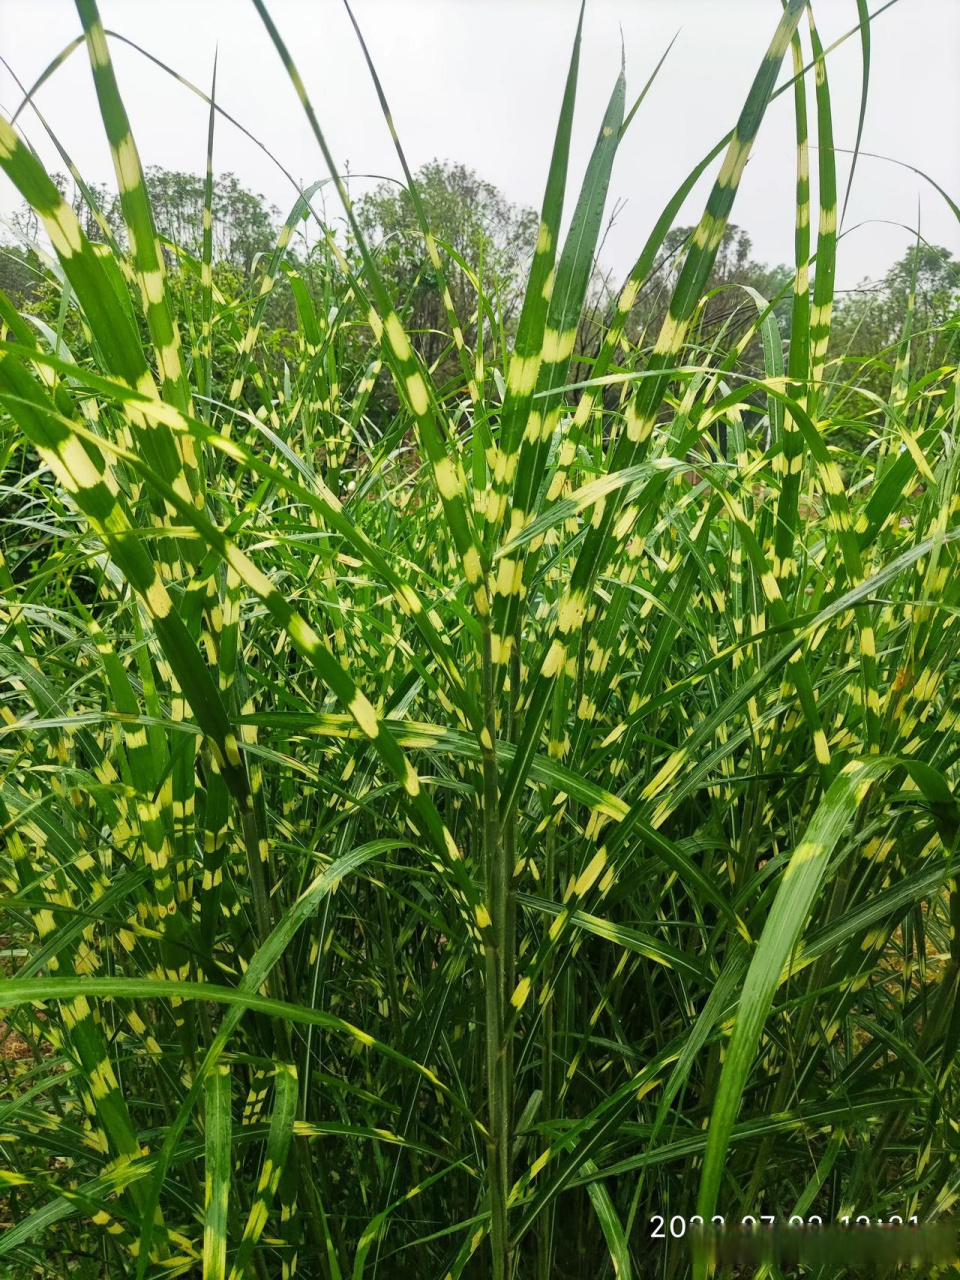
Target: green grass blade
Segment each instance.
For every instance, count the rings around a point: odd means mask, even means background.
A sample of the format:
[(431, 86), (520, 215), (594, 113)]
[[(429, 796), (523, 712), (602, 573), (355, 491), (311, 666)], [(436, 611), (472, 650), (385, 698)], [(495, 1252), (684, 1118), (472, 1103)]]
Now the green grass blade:
[(231, 1075), (229, 1066), (221, 1065), (206, 1079), (204, 1113), (205, 1135), (205, 1213), (203, 1259), (203, 1280), (225, 1280), (228, 1214), (231, 1180), (232, 1151), (231, 1146)]

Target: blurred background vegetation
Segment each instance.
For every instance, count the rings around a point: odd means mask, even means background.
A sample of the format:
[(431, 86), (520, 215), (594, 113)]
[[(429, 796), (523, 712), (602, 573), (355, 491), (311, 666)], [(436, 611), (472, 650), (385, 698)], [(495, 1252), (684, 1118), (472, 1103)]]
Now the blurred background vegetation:
[[(533, 209), (516, 206), (496, 187), (464, 164), (434, 159), (415, 174), (421, 199), (435, 237), (450, 250), (449, 288), (470, 350), (482, 333), (486, 355), (511, 347), (539, 218)], [(916, 375), (948, 364), (952, 332), (946, 323), (960, 302), (960, 262), (945, 248), (919, 240), (879, 278), (835, 295), (830, 354), (838, 377), (845, 362), (858, 369), (857, 389), (888, 396), (911, 289), (915, 287), (910, 358)], [(377, 263), (420, 354), (439, 376), (458, 377), (460, 363), (451, 348), (440, 288), (408, 191), (385, 179), (355, 200), (357, 217), (368, 242), (377, 246)], [(709, 300), (700, 312), (698, 339), (706, 347), (734, 343), (754, 326), (756, 307), (746, 288), (771, 301), (784, 340), (790, 340), (792, 267), (757, 261), (748, 230), (731, 223), (725, 230), (708, 283)], [(250, 309), (257, 295), (251, 285), (274, 247), (282, 221), (280, 211), (229, 173), (216, 176), (213, 190), (214, 280), (223, 295)], [(202, 242), (204, 176), (150, 166), (146, 180), (174, 289), (187, 316), (199, 295), (198, 261)], [(0, 223), (0, 288), (22, 309), (55, 326), (62, 306), (61, 291), (50, 286), (37, 215), (24, 203), (7, 223)], [(667, 234), (656, 266), (640, 289), (626, 328), (624, 346), (651, 348), (677, 281), (693, 226), (677, 226)], [(292, 289), (283, 281), (268, 295), (256, 358), (273, 362), (263, 371), (269, 386), (297, 356), (298, 317)], [(601, 243), (580, 325), (576, 378), (590, 377), (590, 353), (599, 350), (623, 283), (603, 267)], [(105, 185), (89, 185), (106, 225), (100, 226), (76, 185), (61, 173), (53, 176), (92, 241), (104, 243), (107, 233), (123, 246), (126, 237), (118, 196)], [(305, 219), (291, 240), (286, 259), (305, 284), (315, 307), (322, 305), (330, 274), (329, 252), (321, 240), (311, 240)], [(380, 425), (397, 411), (396, 393), (385, 375), (374, 386), (367, 416)], [(359, 268), (359, 255), (347, 225), (336, 227), (341, 249), (353, 268)], [(499, 302), (495, 320), (477, 313), (477, 283), (486, 296)], [(80, 323), (75, 311), (62, 318), (62, 337), (72, 347)], [(754, 336), (744, 356), (759, 376), (762, 372), (759, 338)], [(856, 452), (858, 435), (841, 431), (836, 441)], [(354, 363), (361, 361), (368, 345), (362, 332), (357, 335)], [(226, 396), (227, 387), (213, 387), (214, 398)], [(222, 325), (220, 341), (234, 341)]]

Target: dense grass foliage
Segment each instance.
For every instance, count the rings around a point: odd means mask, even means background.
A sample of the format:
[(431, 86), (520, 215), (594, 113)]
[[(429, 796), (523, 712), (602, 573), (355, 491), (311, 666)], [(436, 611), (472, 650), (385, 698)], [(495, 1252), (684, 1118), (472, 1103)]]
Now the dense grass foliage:
[[(459, 261), (420, 224), (439, 295), (440, 353), (427, 365), (337, 177), (351, 244), (325, 227), (303, 191), (274, 249), (229, 293), (213, 280), (212, 176), (218, 112), (211, 101), (205, 227), (200, 257), (161, 245), (95, 0), (76, 0), (103, 121), (114, 158), (125, 232), (93, 244), (15, 126), (0, 120), (0, 164), (44, 224), (46, 285), (59, 300), (58, 324), (36, 322), (0, 295), (0, 443), (3, 459), (0, 589), (0, 804), (5, 952), (0, 1264), (13, 1276), (201, 1277), (678, 1277), (710, 1270), (677, 1239), (650, 1240), (652, 1215), (898, 1215), (928, 1223), (950, 1212), (959, 1191), (956, 1056), (960, 1034), (957, 628), (959, 605), (956, 320), (946, 319), (932, 346), (905, 302), (897, 345), (863, 362), (830, 344), (839, 204), (826, 57), (803, 0), (786, 3), (735, 128), (691, 174), (651, 233), (590, 360), (576, 345), (618, 144), (636, 111), (617, 78), (580, 189), (567, 174), (580, 36), (576, 35), (522, 307), (508, 343), (479, 263)], [(755, 135), (775, 92), (792, 99), (797, 121), (796, 271), (781, 297), (747, 292), (721, 324), (705, 290)], [(658, 331), (627, 336), (634, 303), (694, 182), (716, 169), (704, 214), (686, 243)], [(281, 292), (296, 305), (299, 347), (286, 365), (265, 347), (264, 308)], [(266, 55), (282, 58), (331, 174), (336, 168), (283, 36), (259, 1)], [(311, 216), (323, 244), (319, 291), (284, 260), (292, 229)], [(850, 34), (870, 60), (866, 9)], [(954, 359), (930, 368), (916, 356), (933, 349)]]

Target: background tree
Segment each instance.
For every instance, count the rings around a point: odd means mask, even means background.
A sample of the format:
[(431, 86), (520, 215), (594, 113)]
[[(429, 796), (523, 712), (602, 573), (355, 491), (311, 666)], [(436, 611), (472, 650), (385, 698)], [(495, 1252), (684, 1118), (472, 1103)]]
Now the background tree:
[[(213, 256), (215, 265), (232, 267), (249, 277), (258, 254), (272, 250), (279, 228), (279, 211), (260, 194), (246, 189), (231, 172), (215, 176), (213, 192)], [(201, 175), (169, 170), (151, 165), (144, 174), (159, 234), (197, 257), (201, 252), (205, 178)], [(29, 244), (41, 241), (39, 220), (31, 208), (23, 203), (11, 216), (9, 226), (16, 243), (3, 245), (0, 267), (0, 286), (11, 296), (22, 296), (32, 273), (23, 268), (29, 257)], [(79, 189), (64, 174), (54, 174), (53, 181), (69, 201), (90, 241), (104, 242), (105, 236), (99, 221)], [(122, 244), (126, 243), (119, 197), (105, 184), (89, 183), (88, 188), (111, 233)], [(167, 266), (175, 266), (175, 254), (167, 253)]]
[[(215, 177), (213, 192), (213, 252), (215, 261), (227, 262), (248, 275), (251, 271), (257, 254), (269, 251), (275, 242), (278, 228), (279, 210), (267, 203), (264, 196), (244, 188), (234, 174), (228, 172)], [(166, 170), (158, 166), (149, 166), (145, 177), (159, 232), (189, 252), (199, 254), (202, 242), (202, 221), (205, 181), (202, 175)]]
[[(534, 246), (538, 222), (535, 211), (512, 204), (501, 191), (465, 165), (435, 160), (423, 165), (415, 176), (428, 221), (439, 244), (454, 253), (444, 261), (452, 296), (468, 347), (474, 344), (477, 332), (477, 294), (458, 258), (480, 277), (485, 295), (500, 298), (501, 316), (508, 334), (521, 306), (522, 269)], [(410, 308), (408, 327), (415, 331), (422, 355), (432, 364), (450, 342), (442, 298), (411, 197), (405, 188), (383, 181), (358, 201), (357, 208), (361, 228), (378, 247), (378, 259), (385, 278), (398, 300)]]
[(914, 377), (947, 363), (956, 349), (957, 330), (946, 325), (960, 309), (960, 264), (946, 248), (922, 242), (911, 246), (878, 282), (864, 281), (854, 290), (839, 297), (835, 306), (832, 346), (836, 355), (849, 359), (873, 357), (873, 362), (862, 370), (860, 380), (880, 395), (888, 394), (911, 292), (913, 296), (911, 331), (911, 365)]
[[(711, 295), (699, 315), (699, 332), (702, 340), (709, 341), (723, 325), (742, 328), (753, 322), (757, 314), (755, 302), (738, 286), (749, 286), (771, 303), (792, 278), (793, 271), (784, 265), (771, 266), (752, 258), (752, 239), (743, 228), (731, 223), (725, 230), (703, 295)], [(666, 307), (682, 267), (689, 241), (694, 231), (694, 227), (675, 227), (667, 234), (657, 265), (640, 291), (627, 330), (629, 337), (641, 344), (654, 341), (666, 311)], [(790, 300), (788, 296), (776, 304), (776, 313), (783, 336), (789, 338)]]

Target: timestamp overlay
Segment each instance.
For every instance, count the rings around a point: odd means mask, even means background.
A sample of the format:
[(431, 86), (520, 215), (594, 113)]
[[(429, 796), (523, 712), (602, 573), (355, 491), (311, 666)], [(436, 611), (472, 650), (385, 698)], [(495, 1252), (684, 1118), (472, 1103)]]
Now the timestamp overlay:
[(730, 1217), (717, 1213), (707, 1222), (698, 1215), (687, 1216), (663, 1212), (648, 1217), (646, 1234), (649, 1244), (654, 1247), (684, 1240), (693, 1258), (719, 1264), (757, 1265), (762, 1263), (818, 1265), (836, 1263), (860, 1266), (872, 1264), (886, 1268), (900, 1264), (912, 1267), (950, 1265), (960, 1261), (957, 1222), (953, 1219), (921, 1224), (916, 1215), (858, 1213), (829, 1218), (814, 1213), (802, 1215), (761, 1213)]

